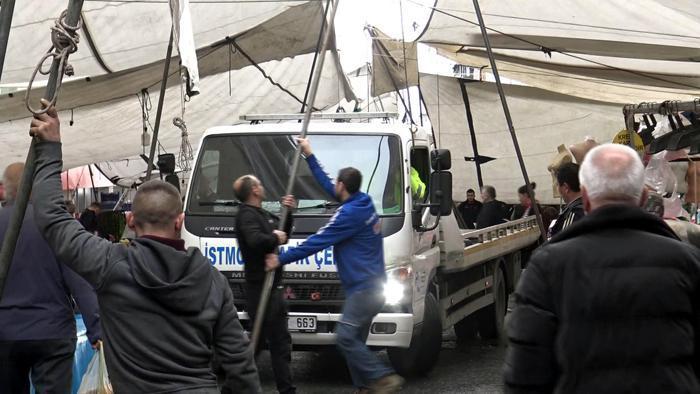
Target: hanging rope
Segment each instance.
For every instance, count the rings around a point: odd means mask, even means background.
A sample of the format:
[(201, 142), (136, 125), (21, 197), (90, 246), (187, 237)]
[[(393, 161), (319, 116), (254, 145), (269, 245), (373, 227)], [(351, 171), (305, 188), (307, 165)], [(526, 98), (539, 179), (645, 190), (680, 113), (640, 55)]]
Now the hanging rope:
[(181, 116), (173, 118), (173, 123), (181, 132), (181, 144), (178, 156), (178, 164), (181, 170), (187, 172), (192, 168), (190, 164), (193, 159), (193, 150), (189, 140), (189, 136), (185, 120), (186, 102), (189, 101), (183, 86), (186, 82), (186, 78), (184, 74), (182, 74), (183, 79), (180, 84), (181, 98)]
[(142, 141), (142, 151), (144, 155), (146, 146), (150, 145), (150, 138), (148, 132), (150, 124), (149, 115), (152, 105), (149, 94), (147, 89), (143, 89), (137, 96), (140, 104), (142, 116), (142, 133), (141, 137)]
[[(145, 156), (146, 150), (146, 146), (149, 146), (151, 143), (150, 139), (149, 130), (152, 131), (153, 127), (150, 121), (150, 112), (152, 109), (152, 105), (149, 93), (147, 89), (143, 89), (137, 96), (141, 107), (142, 117), (142, 125), (143, 129), (142, 138), (142, 151)], [(158, 153), (161, 154), (161, 152), (167, 152), (162, 145), (158, 139)]]
[(51, 39), (52, 45), (38, 63), (32, 73), (25, 95), (25, 104), (27, 109), (34, 115), (38, 115), (46, 113), (56, 103), (62, 84), (62, 78), (57, 78), (57, 85), (54, 93), (49, 101), (49, 105), (40, 110), (34, 109), (30, 103), (29, 96), (35, 79), (38, 73), (42, 75), (46, 75), (50, 74), (51, 70), (43, 70), (43, 66), (47, 59), (51, 59), (58, 62), (58, 69), (60, 73), (70, 76), (74, 75), (73, 67), (67, 63), (68, 56), (77, 51), (77, 45), (79, 41), (79, 36), (77, 32), (82, 26), (82, 19), (78, 19), (78, 22), (76, 26), (69, 25), (66, 20), (68, 10), (64, 10), (55, 22), (55, 26), (51, 28)]

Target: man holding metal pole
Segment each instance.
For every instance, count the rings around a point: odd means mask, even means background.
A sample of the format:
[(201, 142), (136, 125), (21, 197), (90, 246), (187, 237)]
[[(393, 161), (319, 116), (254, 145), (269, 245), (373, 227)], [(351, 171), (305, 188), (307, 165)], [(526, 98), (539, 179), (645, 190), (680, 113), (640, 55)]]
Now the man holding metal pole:
[[(265, 197), (265, 189), (259, 179), (251, 175), (246, 175), (237, 179), (233, 184), (234, 192), (241, 204), (236, 215), (236, 230), (245, 270), (247, 309), (251, 321), (255, 321), (265, 278), (265, 258), (267, 254), (274, 253), (278, 246), (286, 243), (292, 230), (293, 223), (291, 213), (295, 203), (293, 196), (285, 196), (281, 204), (286, 207), (287, 218), (284, 231), (276, 230), (279, 225), (279, 218), (261, 207)], [(287, 307), (280, 284), (282, 277), (282, 266), (277, 269), (262, 326), (262, 334), (268, 343), (278, 392), (282, 394), (296, 393), (296, 389), (293, 384), (290, 368), (291, 356), (291, 337), (288, 330), (287, 319)]]
[(94, 287), (99, 301), (107, 367), (114, 391), (118, 393), (216, 393), (220, 391), (211, 366), (212, 357), (216, 355), (226, 375), (225, 386), (238, 392), (257, 393), (261, 391), (257, 372), (247, 338), (238, 319), (231, 290), (226, 280), (196, 248), (185, 249), (180, 233), (185, 219), (180, 195), (172, 185), (159, 180), (144, 183), (137, 191), (127, 223), (137, 236), (129, 245), (115, 244), (89, 233), (65, 210), (61, 188), (62, 151), (59, 122), (56, 110), (43, 99), (47, 112), (36, 116), (32, 121), (30, 132), (36, 139), (36, 177), (33, 187), (34, 202), (33, 210), (38, 228), (58, 258)]
[(404, 381), (390, 366), (383, 362), (367, 347), (366, 342), (372, 320), (384, 305), (383, 287), (386, 280), (381, 225), (371, 197), (360, 190), (362, 175), (357, 169), (349, 167), (340, 170), (335, 182), (326, 174), (312, 151), (308, 139), (298, 138), (300, 147), (315, 178), (328, 194), (340, 201), (341, 205), (327, 225), (300, 245), (279, 255), (267, 255), (267, 270), (275, 270), (282, 264), (292, 263), (333, 245), (339, 274), (346, 296), (341, 319), (336, 325), (337, 345), (346, 360), (357, 392), (392, 393), (400, 389)]

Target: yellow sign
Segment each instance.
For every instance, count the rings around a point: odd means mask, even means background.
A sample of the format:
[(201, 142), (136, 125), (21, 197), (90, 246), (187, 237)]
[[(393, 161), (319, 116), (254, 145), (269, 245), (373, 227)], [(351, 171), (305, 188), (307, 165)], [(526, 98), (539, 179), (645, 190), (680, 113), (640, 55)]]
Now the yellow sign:
[[(622, 130), (613, 138), (613, 143), (626, 145), (630, 147), (629, 138), (630, 132), (627, 130)], [(644, 153), (644, 146), (642, 138), (635, 132), (632, 132), (634, 144), (634, 148), (640, 155)]]

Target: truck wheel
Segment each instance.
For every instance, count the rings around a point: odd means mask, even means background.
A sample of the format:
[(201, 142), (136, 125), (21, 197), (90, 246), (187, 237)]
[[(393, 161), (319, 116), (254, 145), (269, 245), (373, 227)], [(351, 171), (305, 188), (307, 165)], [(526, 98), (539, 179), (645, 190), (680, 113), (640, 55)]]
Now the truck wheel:
[(400, 375), (407, 376), (413, 376), (424, 375), (431, 371), (437, 362), (442, 342), (442, 325), (438, 303), (434, 295), (429, 293), (425, 298), (425, 310), (421, 333), (414, 331), (410, 347), (408, 348), (388, 348), (388, 355), (393, 367)]
[(492, 288), (494, 303), (480, 310), (477, 314), (478, 327), (479, 333), (482, 339), (492, 339), (501, 340), (504, 327), (504, 321), (507, 308), (507, 298), (506, 285), (502, 268), (498, 267), (495, 271), (494, 276), (494, 282)]

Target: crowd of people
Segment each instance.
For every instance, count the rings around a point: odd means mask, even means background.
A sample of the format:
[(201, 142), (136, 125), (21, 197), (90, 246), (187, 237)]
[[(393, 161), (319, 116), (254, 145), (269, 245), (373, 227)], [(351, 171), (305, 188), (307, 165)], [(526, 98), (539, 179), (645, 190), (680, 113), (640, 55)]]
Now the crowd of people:
[(482, 229), (493, 226), (535, 215), (534, 205), (536, 204), (542, 216), (548, 239), (565, 229), (583, 217), (584, 213), (582, 205), (581, 194), (579, 182), (579, 165), (574, 163), (566, 163), (559, 168), (556, 173), (557, 188), (565, 205), (559, 210), (549, 206), (543, 206), (535, 199), (534, 194), (536, 183), (519, 187), (517, 191), (519, 203), (512, 206), (496, 199), (496, 189), (492, 186), (486, 185), (481, 188), (481, 197), (483, 202), (477, 201), (474, 189), (468, 189), (466, 193), (466, 200), (457, 205), (456, 212), (461, 216), (463, 227), (467, 229)]
[[(127, 247), (99, 237), (91, 226), (100, 207), (89, 207), (78, 222), (61, 195), (62, 150), (57, 112), (52, 108), (33, 119), (30, 132), (36, 139), (36, 170), (32, 196), (0, 306), (0, 393), (29, 393), (30, 382), (38, 392), (69, 393), (76, 340), (73, 299), (85, 319), (90, 343), (104, 352), (114, 392), (205, 393), (227, 392), (256, 393), (261, 391), (255, 355), (238, 317), (230, 287), (225, 279), (196, 248), (186, 249), (181, 234), (185, 217), (179, 192), (165, 181), (146, 181), (136, 193), (126, 224), (137, 235)], [(700, 392), (700, 304), (700, 250), (682, 241), (662, 219), (643, 210), (649, 194), (644, 184), (644, 165), (635, 151), (623, 145), (605, 144), (590, 150), (580, 165), (568, 163), (556, 169), (557, 190), (565, 204), (548, 225), (548, 241), (535, 251), (515, 291), (515, 304), (507, 326), (508, 347), (504, 372), (506, 392)], [(291, 371), (291, 339), (286, 322), (287, 309), (280, 283), (283, 266), (332, 246), (346, 298), (337, 328), (337, 346), (345, 358), (357, 393), (392, 393), (400, 390), (405, 380), (365, 345), (371, 322), (384, 304), (383, 284), (386, 280), (380, 220), (370, 196), (361, 191), (362, 173), (351, 167), (341, 169), (335, 179), (328, 178), (307, 140), (297, 140), (317, 184), (341, 204), (327, 225), (298, 245), (278, 251), (289, 239), (293, 226), (293, 216), (284, 217), (285, 227), (278, 230), (280, 218), (262, 208), (266, 188), (253, 174), (240, 177), (231, 186), (241, 204), (235, 221), (246, 274), (247, 310), (252, 319), (263, 318), (262, 338), (269, 347), (278, 392), (296, 393)], [(457, 210), (467, 228), (480, 229), (530, 216), (538, 205), (532, 184), (519, 188), (519, 204), (511, 209), (498, 199), (494, 186), (482, 186), (480, 202), (471, 188)], [(0, 211), (0, 238), (6, 233), (24, 166), (16, 162), (5, 169), (2, 179), (7, 206)], [(256, 316), (267, 272), (276, 272), (265, 316)], [(297, 201), (288, 195), (281, 200), (290, 213)], [(215, 359), (226, 377), (218, 382), (212, 363)]]
[[(185, 219), (180, 194), (170, 183), (156, 180), (144, 183), (138, 190), (125, 221), (136, 236), (128, 246), (99, 237), (92, 226), (100, 208), (92, 205), (78, 222), (63, 199), (61, 186), (62, 152), (59, 118), (54, 107), (33, 119), (30, 132), (36, 139), (36, 170), (31, 204), (27, 211), (0, 306), (0, 393), (29, 393), (30, 382), (38, 393), (70, 393), (73, 357), (76, 339), (73, 298), (86, 320), (90, 342), (104, 352), (112, 388), (116, 393), (257, 393), (262, 391), (255, 361), (255, 352), (240, 322), (227, 279), (195, 248), (186, 249), (180, 234)], [(264, 185), (252, 174), (237, 179), (231, 187), (242, 203), (236, 219), (241, 250), (245, 261), (248, 312), (254, 320), (266, 271), (278, 272), (263, 322), (262, 336), (270, 348), (278, 392), (296, 393), (290, 370), (291, 340), (286, 321), (286, 305), (279, 287), (281, 266), (333, 246), (346, 299), (337, 329), (338, 347), (345, 358), (358, 393), (392, 393), (398, 391), (405, 381), (365, 345), (371, 321), (384, 305), (383, 284), (386, 280), (380, 220), (370, 196), (360, 190), (363, 175), (353, 167), (341, 169), (335, 181), (326, 175), (306, 139), (298, 141), (318, 183), (342, 204), (326, 226), (302, 243), (278, 255), (277, 247), (287, 242), (293, 225), (291, 215), (283, 232), (276, 229), (279, 219), (261, 207), (265, 194)], [(0, 238), (7, 229), (22, 171), (21, 163), (6, 168), (3, 178), (9, 204), (0, 213)], [(282, 202), (288, 209), (295, 206), (294, 196), (286, 196)], [(214, 359), (225, 377), (219, 382), (213, 366)]]

